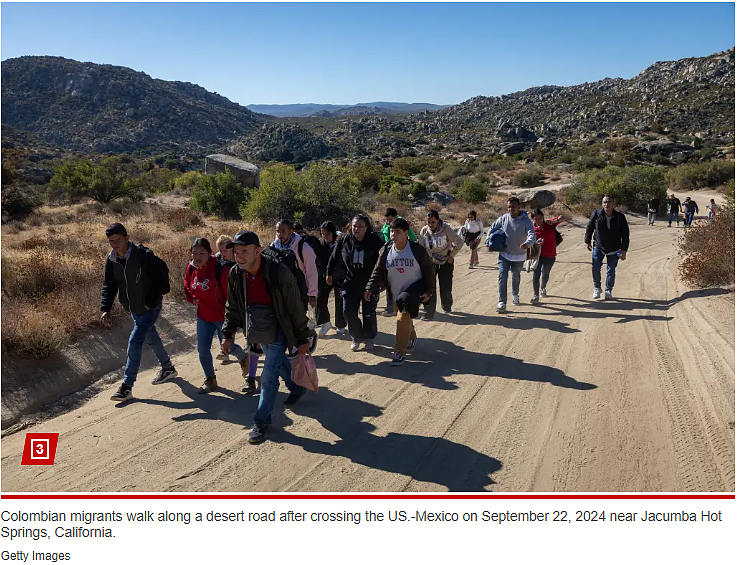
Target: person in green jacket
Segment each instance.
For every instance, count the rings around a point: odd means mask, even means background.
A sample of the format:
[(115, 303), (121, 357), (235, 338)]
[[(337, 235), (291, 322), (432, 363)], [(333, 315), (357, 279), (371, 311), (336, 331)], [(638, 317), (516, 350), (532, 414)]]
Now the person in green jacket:
[[(385, 223), (382, 228), (382, 234), (385, 244), (391, 240), (390, 235), (391, 225), (393, 221), (401, 217), (396, 209), (391, 207), (388, 207), (385, 212)], [(386, 292), (386, 307), (382, 314), (385, 317), (392, 317), (396, 316), (394, 301), (390, 288), (388, 286)], [(408, 235), (411, 242), (416, 242), (416, 236), (411, 227), (409, 229)]]

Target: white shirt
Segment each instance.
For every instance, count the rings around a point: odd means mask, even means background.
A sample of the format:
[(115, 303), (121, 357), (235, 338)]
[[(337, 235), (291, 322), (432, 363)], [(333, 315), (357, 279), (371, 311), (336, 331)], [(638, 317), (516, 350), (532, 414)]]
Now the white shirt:
[(471, 220), (467, 219), (465, 223), (465, 228), (468, 233), (481, 233), (484, 228), (482, 220)]

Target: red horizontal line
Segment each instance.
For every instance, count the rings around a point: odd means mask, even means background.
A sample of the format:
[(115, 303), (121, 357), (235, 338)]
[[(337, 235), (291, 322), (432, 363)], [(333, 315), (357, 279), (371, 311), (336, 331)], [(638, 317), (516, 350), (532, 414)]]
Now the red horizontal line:
[(583, 500), (603, 499), (642, 500), (686, 500), (690, 499), (701, 500), (735, 499), (735, 494), (703, 494), (697, 495), (681, 494), (671, 495), (649, 494), (623, 495), (616, 494), (610, 495), (585, 494), (573, 495), (528, 495), (464, 494), (438, 495), (390, 495), (354, 494), (318, 495), (300, 494), (291, 495), (239, 494), (200, 495), (196, 494), (169, 495), (159, 494), (111, 494), (91, 495), (87, 494), (77, 495), (67, 494), (49, 495), (3, 494), (0, 498), (5, 499), (85, 500), (94, 499), (130, 499), (134, 500), (171, 499), (198, 500), (248, 499), (257, 500), (267, 499), (308, 500), (387, 500), (449, 500), (463, 499), (480, 500)]

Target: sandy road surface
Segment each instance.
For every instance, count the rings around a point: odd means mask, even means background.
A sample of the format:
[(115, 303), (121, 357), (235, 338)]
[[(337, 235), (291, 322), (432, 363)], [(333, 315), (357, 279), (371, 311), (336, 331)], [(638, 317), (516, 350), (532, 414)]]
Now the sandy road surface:
[[(548, 288), (550, 296), (541, 307), (524, 304), (503, 315), (496, 314), (496, 254), (481, 252), (482, 267), (469, 271), (461, 254), (455, 275), (455, 313), (418, 323), (419, 347), (403, 368), (389, 367), (394, 320), (381, 318), (376, 352), (349, 352), (349, 340), (331, 334), (321, 342), (317, 360), (321, 378), (320, 393), (307, 395), (293, 411), (283, 411), (284, 391), (279, 396), (270, 443), (250, 447), (246, 435), (258, 400), (235, 393), (241, 383), (237, 364), (217, 369), (221, 392), (204, 397), (196, 393), (202, 375), (195, 352), (175, 357), (181, 379), (156, 387), (150, 384), (153, 371), (143, 373), (135, 389), (137, 400), (121, 408), (108, 400), (112, 387), (77, 409), (31, 429), (61, 433), (54, 467), (20, 467), (24, 432), (2, 439), (2, 491), (403, 491), (456, 490), (537, 491), (734, 491), (734, 295), (720, 290), (690, 291), (677, 281), (676, 228), (648, 227), (644, 219), (632, 219), (632, 240), (628, 258), (618, 269), (615, 301), (592, 303), (590, 264), (581, 224), (561, 229), (565, 236)], [(524, 273), (521, 296), (530, 299), (531, 275)]]

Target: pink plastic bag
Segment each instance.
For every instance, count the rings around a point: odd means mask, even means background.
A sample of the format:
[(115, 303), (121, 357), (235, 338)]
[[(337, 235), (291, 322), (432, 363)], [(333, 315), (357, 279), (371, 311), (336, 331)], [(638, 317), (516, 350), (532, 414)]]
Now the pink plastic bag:
[(304, 387), (313, 392), (318, 392), (318, 376), (317, 369), (312, 355), (305, 355), (299, 354), (293, 363), (291, 377), (292, 381), (296, 384)]

